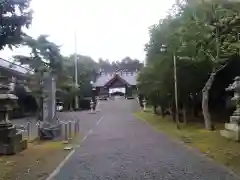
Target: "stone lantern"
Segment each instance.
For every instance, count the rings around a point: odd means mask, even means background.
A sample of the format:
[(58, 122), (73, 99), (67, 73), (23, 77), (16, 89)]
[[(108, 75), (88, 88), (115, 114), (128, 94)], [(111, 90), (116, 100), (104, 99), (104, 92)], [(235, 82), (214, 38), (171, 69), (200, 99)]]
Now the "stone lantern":
[(94, 103), (91, 99), (90, 104), (90, 114), (95, 114), (96, 113), (94, 109)]
[(146, 111), (147, 107), (146, 109), (147, 103), (147, 102), (145, 98), (143, 100), (143, 111)]
[(94, 103), (91, 99), (90, 104), (91, 112), (93, 112), (93, 109)]
[(27, 147), (27, 141), (23, 139), (23, 135), (21, 131), (16, 129), (16, 127), (10, 122), (8, 117), (9, 111), (13, 110), (13, 107), (16, 105), (18, 97), (13, 94), (9, 91), (11, 90), (9, 86), (5, 84), (4, 80), (8, 79), (4, 77), (0, 77), (0, 154), (7, 155), (14, 154), (18, 152), (19, 152)]
[(230, 121), (229, 123), (225, 123), (225, 130), (221, 130), (220, 132), (222, 136), (238, 141), (240, 140), (240, 126), (239, 128), (240, 122), (240, 77), (238, 76), (239, 77), (235, 77), (234, 82), (232, 85), (231, 83), (227, 89), (226, 87), (226, 91), (234, 91), (234, 97), (231, 99), (235, 102), (236, 106), (236, 109), (230, 117)]

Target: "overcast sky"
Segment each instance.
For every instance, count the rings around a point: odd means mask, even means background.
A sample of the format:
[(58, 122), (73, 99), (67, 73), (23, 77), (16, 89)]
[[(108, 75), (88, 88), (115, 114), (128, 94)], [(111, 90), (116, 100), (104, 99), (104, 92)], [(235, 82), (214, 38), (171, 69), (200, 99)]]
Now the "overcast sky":
[[(81, 54), (91, 56), (94, 60), (98, 60), (100, 57), (104, 59), (109, 59), (110, 61), (119, 60), (127, 56), (141, 60), (145, 59), (144, 44), (148, 42), (149, 37), (148, 32), (148, 27), (156, 23), (165, 16), (168, 10), (173, 4), (175, 0), (32, 0), (32, 7), (34, 11), (33, 21), (30, 29), (26, 31), (31, 36), (36, 37), (41, 34), (47, 34), (51, 37), (49, 39), (62, 46), (60, 51), (65, 55), (74, 53), (74, 32), (76, 29), (77, 35), (77, 52)], [(24, 54), (28, 53), (28, 49), (18, 48), (13, 51), (5, 50), (0, 52), (0, 57), (8, 59), (14, 54)]]

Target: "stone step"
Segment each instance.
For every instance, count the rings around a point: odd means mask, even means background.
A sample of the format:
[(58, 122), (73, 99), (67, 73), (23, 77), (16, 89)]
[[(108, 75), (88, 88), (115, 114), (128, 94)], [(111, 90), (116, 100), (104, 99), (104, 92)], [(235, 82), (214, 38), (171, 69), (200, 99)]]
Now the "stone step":
[(234, 123), (225, 123), (225, 129), (226, 129), (230, 131), (234, 131), (234, 132), (238, 131), (238, 125)]
[(223, 137), (237, 141), (238, 141), (236, 134), (234, 131), (224, 130), (220, 130), (221, 137), (222, 135)]

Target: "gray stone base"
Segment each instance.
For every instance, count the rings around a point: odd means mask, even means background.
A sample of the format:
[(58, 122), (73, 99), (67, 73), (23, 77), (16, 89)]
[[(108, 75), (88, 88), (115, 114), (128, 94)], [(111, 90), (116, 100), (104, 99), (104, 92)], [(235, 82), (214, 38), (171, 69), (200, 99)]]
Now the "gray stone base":
[(25, 140), (23, 140), (23, 136), (21, 131), (17, 130), (15, 126), (10, 123), (1, 123), (0, 126), (0, 154), (3, 155), (10, 155), (15, 154), (27, 148), (27, 141)]
[(27, 148), (27, 140), (21, 140), (20, 142), (9, 144), (0, 145), (0, 155), (11, 155), (16, 154)]
[(61, 137), (61, 126), (60, 124), (58, 125), (51, 125), (53, 126), (39, 128), (39, 136), (40, 140), (50, 140), (59, 139), (57, 138)]
[(240, 129), (238, 124), (234, 123), (225, 123), (225, 130), (221, 130), (220, 133), (222, 136), (227, 138), (230, 139), (237, 141), (239, 141), (240, 139), (240, 132), (239, 128)]
[(89, 114), (96, 114), (96, 111), (90, 111)]
[(226, 130), (220, 130), (221, 137), (222, 135), (223, 137), (237, 141), (236, 137), (234, 132)]

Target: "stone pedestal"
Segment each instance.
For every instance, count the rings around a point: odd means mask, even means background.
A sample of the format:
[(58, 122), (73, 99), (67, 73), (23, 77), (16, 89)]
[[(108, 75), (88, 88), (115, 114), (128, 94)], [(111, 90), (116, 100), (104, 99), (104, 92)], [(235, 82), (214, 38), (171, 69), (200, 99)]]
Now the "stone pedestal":
[(6, 79), (6, 77), (0, 77), (0, 154), (3, 155), (10, 155), (15, 154), (27, 148), (27, 141), (23, 139), (23, 135), (21, 131), (16, 129), (16, 127), (9, 121), (8, 116), (8, 112), (12, 110), (14, 106), (17, 101), (18, 98), (13, 94), (12, 93), (10, 88), (8, 85), (4, 85), (4, 79)]
[(15, 126), (10, 123), (8, 123), (2, 122), (4, 123), (0, 123), (0, 154), (3, 155), (10, 155), (15, 154), (27, 148), (27, 140), (24, 140), (23, 137), (22, 133), (15, 128)]
[(60, 124), (56, 125), (50, 125), (42, 124), (42, 127), (39, 128), (39, 135), (41, 140), (51, 140), (56, 139), (60, 137), (61, 137), (61, 126)]
[(225, 123), (225, 128), (224, 130), (220, 130), (220, 134), (224, 137), (235, 140), (235, 141), (239, 141), (240, 139), (240, 129), (239, 124), (235, 123)]
[(240, 141), (240, 118), (238, 110), (236, 110), (233, 114), (233, 116), (230, 116), (230, 121), (229, 123), (225, 123), (225, 129), (220, 131), (220, 134), (225, 137), (231, 139), (232, 139), (236, 141)]

